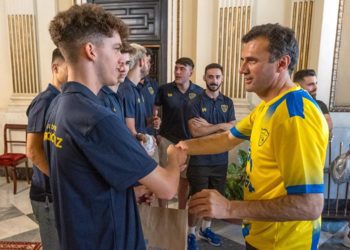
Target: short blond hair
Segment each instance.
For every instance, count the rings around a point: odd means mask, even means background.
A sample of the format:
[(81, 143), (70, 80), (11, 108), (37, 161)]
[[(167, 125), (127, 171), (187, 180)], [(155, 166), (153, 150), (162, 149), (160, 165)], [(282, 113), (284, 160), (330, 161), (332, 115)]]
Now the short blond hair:
[(147, 51), (146, 48), (139, 44), (135, 43), (131, 43), (130, 46), (135, 50), (131, 53), (130, 54), (130, 69), (133, 69), (135, 66), (138, 60), (142, 59), (143, 58), (147, 55)]

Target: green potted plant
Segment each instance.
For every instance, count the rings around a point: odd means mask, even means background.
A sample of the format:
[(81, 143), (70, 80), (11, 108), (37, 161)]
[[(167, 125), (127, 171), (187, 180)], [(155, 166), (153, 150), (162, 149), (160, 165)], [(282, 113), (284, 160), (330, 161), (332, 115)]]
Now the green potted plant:
[(246, 151), (240, 149), (238, 152), (238, 164), (234, 163), (229, 164), (228, 167), (226, 184), (225, 189), (225, 196), (230, 200), (243, 200), (243, 188), (246, 174), (245, 170), (249, 155)]

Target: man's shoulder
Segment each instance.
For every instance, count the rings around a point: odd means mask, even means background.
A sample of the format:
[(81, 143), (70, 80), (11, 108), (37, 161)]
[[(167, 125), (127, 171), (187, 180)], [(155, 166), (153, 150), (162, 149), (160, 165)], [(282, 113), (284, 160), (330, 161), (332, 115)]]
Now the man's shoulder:
[(33, 99), (28, 107), (27, 112), (27, 116), (32, 108), (33, 109), (34, 106), (40, 105), (41, 108), (48, 108), (51, 103), (59, 94), (59, 92), (55, 92), (51, 91), (48, 89), (47, 89), (40, 93)]
[(202, 87), (195, 83), (191, 82), (190, 90), (197, 93), (198, 94), (202, 93), (204, 89)]
[(323, 101), (316, 99), (317, 104), (319, 105), (322, 111), (323, 111), (323, 109), (327, 110), (328, 112), (328, 107), (327, 106)]
[(157, 87), (158, 87), (158, 83), (156, 79), (155, 78), (147, 77), (145, 80), (146, 86), (150, 86), (154, 88)]
[(190, 104), (195, 105), (197, 105), (203, 102), (206, 102), (207, 98), (208, 99), (205, 94), (204, 91), (203, 92), (197, 95), (192, 99), (190, 99)]
[(170, 82), (159, 86), (159, 90), (162, 90), (173, 89), (175, 85), (174, 86), (174, 82)]
[(52, 99), (53, 99), (59, 94), (61, 93), (57, 90), (53, 88), (55, 87), (51, 86), (49, 86), (49, 87), (37, 95), (33, 101), (36, 100), (45, 100), (52, 101)]
[(126, 96), (134, 95), (134, 89), (131, 84), (133, 84), (129, 81), (126, 81), (122, 83), (118, 88), (118, 93), (120, 93), (123, 97)]
[(233, 106), (233, 102), (232, 98), (229, 97), (221, 93), (223, 100), (225, 103), (232, 104)]
[(109, 117), (113, 117), (114, 115), (109, 109), (105, 107), (101, 101), (97, 102), (83, 96), (78, 93), (72, 93), (67, 95), (62, 95), (55, 99), (55, 105), (51, 105), (50, 108), (51, 109), (50, 113), (55, 113), (55, 117), (59, 118), (60, 117), (64, 123), (72, 126), (75, 125), (82, 128), (92, 128), (102, 120)]

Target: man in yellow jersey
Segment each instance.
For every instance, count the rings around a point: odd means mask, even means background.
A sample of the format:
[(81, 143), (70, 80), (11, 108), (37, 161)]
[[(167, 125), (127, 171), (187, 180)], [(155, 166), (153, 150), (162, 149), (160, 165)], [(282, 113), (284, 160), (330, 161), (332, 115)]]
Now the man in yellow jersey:
[(314, 99), (298, 86), (291, 81), (290, 75), (297, 61), (298, 47), (293, 31), (278, 24), (267, 24), (253, 27), (242, 39), (243, 45), (240, 72), (244, 77), (246, 91), (255, 93), (263, 100), (250, 114), (229, 131), (197, 139), (188, 140), (180, 142), (176, 145), (188, 151), (188, 155), (215, 154), (230, 150), (244, 140), (250, 140), (250, 157), (246, 170), (247, 175), (244, 186), (244, 201), (228, 200), (215, 190), (203, 190), (192, 197), (189, 204), (190, 212), (201, 217), (243, 219), (243, 233), (246, 243), (246, 249), (298, 249), (317, 249), (320, 234), (321, 222), (320, 217), (323, 207), (323, 169), (328, 138), (328, 129), (326, 121)]

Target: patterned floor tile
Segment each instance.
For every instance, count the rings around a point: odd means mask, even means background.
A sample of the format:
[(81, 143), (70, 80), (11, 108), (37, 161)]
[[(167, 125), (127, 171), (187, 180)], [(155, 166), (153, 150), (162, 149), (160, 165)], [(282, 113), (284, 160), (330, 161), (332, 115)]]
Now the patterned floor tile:
[(38, 225), (25, 215), (17, 217), (15, 217), (10, 219), (4, 220), (0, 222), (0, 239), (8, 238), (9, 237), (36, 229), (38, 229)]
[(8, 206), (10, 207), (0, 207), (0, 221), (1, 221), (16, 217), (21, 216), (24, 214), (14, 206), (12, 205)]
[(28, 214), (27, 213), (27, 217), (28, 217), (37, 224), (39, 223), (37, 221), (34, 214), (32, 213)]
[(33, 229), (35, 230), (31, 230), (23, 233), (21, 233), (1, 240), (10, 241), (16, 241), (33, 242), (39, 242), (41, 241), (40, 234), (38, 229)]

